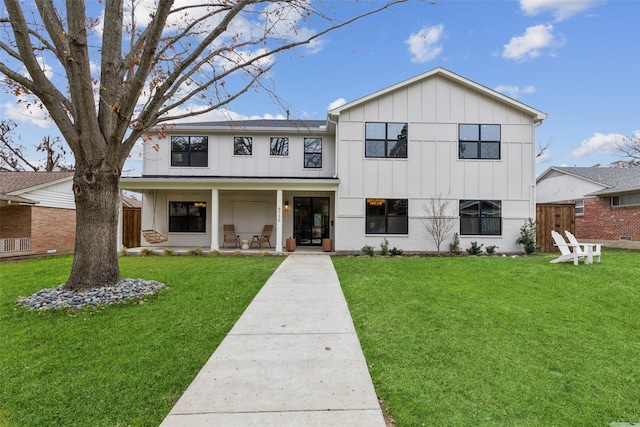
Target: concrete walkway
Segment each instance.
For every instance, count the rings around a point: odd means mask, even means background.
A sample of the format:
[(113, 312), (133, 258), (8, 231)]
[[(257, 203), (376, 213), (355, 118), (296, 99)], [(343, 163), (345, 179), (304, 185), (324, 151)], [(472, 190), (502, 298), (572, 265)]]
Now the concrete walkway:
[(162, 423), (161, 427), (184, 426), (339, 426), (384, 427), (385, 423), (338, 278), (329, 255), (289, 255), (273, 274)]

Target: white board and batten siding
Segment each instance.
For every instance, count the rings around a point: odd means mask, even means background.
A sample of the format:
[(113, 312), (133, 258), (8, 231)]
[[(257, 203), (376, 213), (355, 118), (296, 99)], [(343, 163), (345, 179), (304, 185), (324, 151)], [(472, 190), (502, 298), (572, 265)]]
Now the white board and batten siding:
[[(471, 241), (499, 246), (500, 251), (516, 251), (521, 248), (514, 243), (525, 220), (535, 214), (534, 194), (535, 174), (535, 143), (534, 116), (503, 101), (448, 78), (436, 75), (369, 99), (339, 112), (339, 175), (342, 182), (338, 189), (336, 232), (336, 249), (359, 248), (367, 244), (377, 248), (385, 236), (391, 245), (409, 251), (435, 250), (435, 245), (429, 241), (423, 225), (425, 214), (423, 207), (430, 198), (441, 196), (450, 198), (450, 210), (457, 215), (459, 199), (502, 200), (502, 236), (472, 236), (461, 239), (463, 248)], [(409, 235), (365, 235), (365, 202), (366, 198), (407, 198), (409, 205)], [(408, 155), (407, 159), (391, 158), (365, 158), (365, 126), (366, 122), (393, 122), (408, 123)], [(501, 124), (501, 153), (499, 160), (474, 160), (458, 158), (458, 124)]]

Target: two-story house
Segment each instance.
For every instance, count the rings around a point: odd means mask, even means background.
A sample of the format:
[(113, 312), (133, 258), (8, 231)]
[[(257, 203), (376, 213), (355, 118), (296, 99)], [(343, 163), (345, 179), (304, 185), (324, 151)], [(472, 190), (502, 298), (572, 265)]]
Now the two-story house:
[(548, 116), (544, 113), (447, 70), (440, 67), (329, 111), (326, 120), (266, 120), (199, 123), (182, 123), (156, 130), (144, 146), (143, 177), (122, 178), (121, 188), (143, 193), (142, 229), (152, 229), (167, 239), (152, 246), (199, 246), (216, 250), (223, 247), (223, 225), (234, 224), (237, 235), (247, 240), (260, 233), (265, 225), (273, 225), (272, 245), (275, 251), (282, 251), (284, 240), (293, 236), (299, 246), (319, 246), (323, 238), (332, 238), (335, 251), (357, 251), (366, 245), (378, 247), (385, 237), (390, 245), (406, 251), (436, 251), (423, 225), (429, 220), (425, 208), (433, 198), (446, 201), (448, 213), (453, 217), (464, 249), (471, 241), (498, 246), (501, 252), (522, 251), (515, 242), (526, 219), (535, 217), (535, 128)]

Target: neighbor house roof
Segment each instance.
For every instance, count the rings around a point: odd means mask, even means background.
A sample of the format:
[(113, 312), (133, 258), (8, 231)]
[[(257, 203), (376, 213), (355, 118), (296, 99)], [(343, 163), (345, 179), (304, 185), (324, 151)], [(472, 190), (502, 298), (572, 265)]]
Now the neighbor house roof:
[(518, 109), (527, 113), (534, 117), (534, 122), (539, 123), (546, 119), (549, 116), (545, 113), (487, 87), (461, 76), (441, 67), (439, 67), (429, 71), (366, 96), (333, 109), (329, 111), (329, 115), (334, 117), (339, 115), (340, 112), (407, 86), (428, 78), (440, 76), (453, 80), (466, 87), (471, 88), (489, 97), (500, 101), (510, 105), (514, 108)]
[(75, 172), (0, 172), (0, 200), (8, 201), (12, 202), (29, 203), (33, 204), (37, 202), (21, 196), (21, 194), (44, 186), (63, 181), (72, 179)]
[(640, 191), (640, 167), (623, 168), (581, 167), (556, 167), (554, 166), (549, 168), (538, 177), (536, 183), (555, 171), (580, 178), (603, 186), (605, 188), (586, 195), (600, 196)]

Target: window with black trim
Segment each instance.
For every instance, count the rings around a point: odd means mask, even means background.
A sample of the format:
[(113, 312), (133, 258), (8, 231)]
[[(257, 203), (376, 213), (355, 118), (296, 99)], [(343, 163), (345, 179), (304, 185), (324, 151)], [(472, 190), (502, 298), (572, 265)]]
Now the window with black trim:
[(169, 202), (169, 232), (181, 232), (206, 233), (206, 202)]
[(171, 166), (202, 167), (208, 167), (208, 136), (171, 136)]
[(317, 138), (304, 138), (304, 168), (322, 168), (322, 138)]
[(286, 137), (270, 137), (270, 156), (289, 156), (289, 139)]
[(366, 234), (408, 234), (408, 199), (366, 199)]
[(500, 159), (501, 131), (501, 126), (492, 124), (459, 124), (459, 159)]
[(404, 123), (365, 122), (365, 157), (380, 158), (407, 158), (408, 124)]
[(234, 155), (248, 155), (248, 156), (252, 155), (252, 137), (234, 137)]
[(502, 221), (501, 212), (501, 200), (459, 200), (460, 229), (460, 235), (501, 235), (501, 225)]

